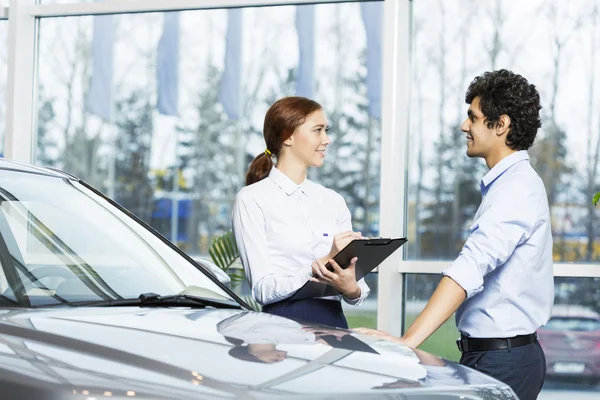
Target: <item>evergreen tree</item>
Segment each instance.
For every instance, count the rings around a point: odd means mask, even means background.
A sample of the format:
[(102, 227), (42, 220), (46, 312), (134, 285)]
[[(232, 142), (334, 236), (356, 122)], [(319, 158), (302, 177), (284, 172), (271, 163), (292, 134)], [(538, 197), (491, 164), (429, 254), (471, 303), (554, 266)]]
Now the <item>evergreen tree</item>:
[(52, 138), (48, 128), (48, 125), (55, 119), (54, 98), (45, 97), (44, 87), (40, 86), (39, 91), (40, 95), (39, 99), (40, 107), (38, 112), (37, 127), (37, 133), (36, 138), (37, 142), (36, 151), (36, 163), (45, 166), (56, 168), (59, 154), (59, 149), (56, 140)]
[[(187, 191), (191, 200), (190, 211), (187, 228), (188, 242), (187, 250), (194, 253), (207, 253), (212, 239), (230, 228), (229, 218), (231, 197), (238, 189), (233, 175), (234, 153), (234, 143), (231, 133), (233, 126), (221, 109), (218, 98), (218, 85), (221, 71), (212, 64), (208, 66), (203, 89), (199, 92), (195, 106), (197, 113), (195, 127), (183, 122), (178, 128), (182, 154), (180, 158), (181, 169), (189, 172), (191, 176)], [(200, 240), (205, 234), (206, 240)]]
[(115, 187), (116, 201), (144, 221), (150, 223), (153, 205), (153, 190), (149, 176), (150, 150), (152, 136), (152, 107), (144, 91), (138, 89), (130, 92), (124, 97), (117, 100), (115, 120), (117, 134), (114, 151)]

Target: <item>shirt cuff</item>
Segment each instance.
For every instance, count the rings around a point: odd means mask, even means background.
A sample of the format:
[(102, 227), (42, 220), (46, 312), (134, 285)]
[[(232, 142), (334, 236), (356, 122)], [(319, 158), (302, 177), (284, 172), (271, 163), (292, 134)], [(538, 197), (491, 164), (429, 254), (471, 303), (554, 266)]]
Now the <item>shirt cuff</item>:
[(346, 297), (342, 295), (342, 297), (347, 304), (354, 306), (358, 306), (363, 303), (363, 301), (367, 298), (370, 293), (370, 288), (366, 284), (362, 278), (358, 283), (360, 290), (361, 288), (361, 293), (359, 297), (355, 299), (351, 299)]
[(256, 284), (253, 287), (252, 291), (254, 299), (260, 304), (264, 306), (273, 303), (284, 300), (295, 294), (313, 275), (310, 265), (306, 271), (303, 269), (292, 276), (269, 276), (262, 279)]
[(442, 275), (447, 276), (452, 279), (465, 290), (467, 299), (472, 297), (483, 290), (483, 278), (476, 264), (462, 256), (459, 256), (451, 265), (451, 266), (442, 271)]

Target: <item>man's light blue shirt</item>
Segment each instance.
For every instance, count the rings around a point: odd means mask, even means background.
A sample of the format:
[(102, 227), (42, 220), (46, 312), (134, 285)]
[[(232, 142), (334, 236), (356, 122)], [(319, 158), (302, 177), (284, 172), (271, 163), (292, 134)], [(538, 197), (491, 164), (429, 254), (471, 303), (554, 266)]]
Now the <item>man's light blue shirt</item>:
[(451, 278), (465, 290), (468, 299), (456, 311), (456, 322), (459, 331), (468, 336), (479, 338), (503, 338), (532, 333), (549, 320), (554, 297), (551, 222), (546, 192), (541, 179), (530, 165), (527, 151), (518, 151), (504, 158), (485, 175), (480, 184), (483, 199), (470, 228), (470, 235), (457, 259), (442, 273)]

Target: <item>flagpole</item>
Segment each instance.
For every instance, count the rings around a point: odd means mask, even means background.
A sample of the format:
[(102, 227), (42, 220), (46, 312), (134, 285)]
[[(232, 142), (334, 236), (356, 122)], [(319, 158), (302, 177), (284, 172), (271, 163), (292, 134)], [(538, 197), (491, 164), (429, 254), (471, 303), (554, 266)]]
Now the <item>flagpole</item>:
[(109, 142), (111, 146), (111, 149), (109, 157), (108, 174), (108, 197), (114, 200), (115, 198), (115, 182), (116, 156), (117, 144), (116, 146), (117, 138), (117, 134), (115, 125), (113, 121), (111, 121), (108, 126), (109, 136)]
[(180, 36), (180, 12), (163, 12), (163, 31), (158, 43), (156, 60), (157, 88), (157, 107), (159, 114), (168, 117), (171, 139), (173, 144), (172, 180), (170, 194), (171, 203), (170, 224), (170, 241), (176, 244), (179, 230), (179, 181), (180, 165), (178, 157), (178, 134), (176, 126), (178, 114), (179, 80)]
[(176, 244), (178, 236), (178, 228), (179, 206), (179, 163), (177, 151), (178, 144), (177, 129), (173, 129), (174, 145), (174, 154), (173, 173), (172, 182), (171, 205), (171, 242)]
[(237, 173), (241, 188), (245, 185), (245, 181), (244, 177), (245, 173), (245, 168), (244, 164), (245, 156), (245, 146), (242, 127), (242, 122), (240, 117), (236, 122), (235, 126), (236, 126), (237, 156), (236, 154)]
[(367, 144), (366, 149), (364, 175), (365, 194), (364, 207), (364, 230), (370, 235), (372, 234), (370, 230), (369, 205), (370, 183), (370, 169), (372, 146), (372, 141), (374, 129), (375, 119), (369, 114), (368, 121)]
[[(234, 182), (239, 183), (240, 187), (244, 185), (245, 165), (245, 143), (242, 126), (243, 107), (242, 92), (243, 89), (242, 80), (243, 75), (241, 71), (243, 61), (242, 52), (242, 9), (229, 9), (227, 15), (227, 27), (224, 69), (219, 88), (219, 99), (226, 113), (231, 121), (234, 121), (233, 128), (236, 142), (234, 145), (234, 159), (232, 171), (235, 176)], [(230, 187), (230, 195), (233, 199), (235, 187)]]
[(373, 145), (372, 141), (376, 129), (380, 129), (381, 103), (381, 29), (381, 22), (383, 18), (383, 3), (361, 3), (361, 13), (366, 35), (367, 71), (366, 81), (368, 104), (368, 120), (367, 145), (365, 159), (365, 165), (364, 182), (365, 188), (364, 213), (364, 229), (370, 232), (369, 197), (369, 192), (371, 191), (370, 172), (371, 158)]

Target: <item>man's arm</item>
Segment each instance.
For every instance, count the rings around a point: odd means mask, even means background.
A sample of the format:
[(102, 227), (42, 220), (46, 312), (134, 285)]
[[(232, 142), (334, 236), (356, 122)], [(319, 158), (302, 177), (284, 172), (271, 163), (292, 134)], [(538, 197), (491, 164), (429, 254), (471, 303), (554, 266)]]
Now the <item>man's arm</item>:
[(466, 294), (464, 289), (453, 280), (447, 276), (443, 276), (438, 286), (424, 309), (399, 341), (413, 348), (417, 348), (443, 324), (458, 308), (466, 300)]
[[(485, 276), (505, 263), (517, 247), (532, 235), (537, 223), (538, 209), (543, 198), (519, 181), (503, 189), (504, 197), (497, 197), (493, 207), (489, 207), (480, 215), (471, 228), (471, 233), (457, 259), (442, 272), (444, 276), (425, 308), (402, 338), (396, 338), (384, 332), (360, 328), (355, 331), (400, 342), (414, 348), (420, 345), (451, 316), (466, 299), (475, 296), (483, 290)], [(515, 197), (513, 193), (523, 194)]]
[(417, 348), (447, 320), (458, 308), (466, 299), (466, 291), (452, 279), (447, 276), (443, 276), (439, 284), (424, 309), (406, 332), (404, 336), (400, 338), (396, 337), (384, 332), (367, 328), (360, 328), (354, 329), (354, 331), (379, 337), (398, 342), (406, 345), (412, 348)]

